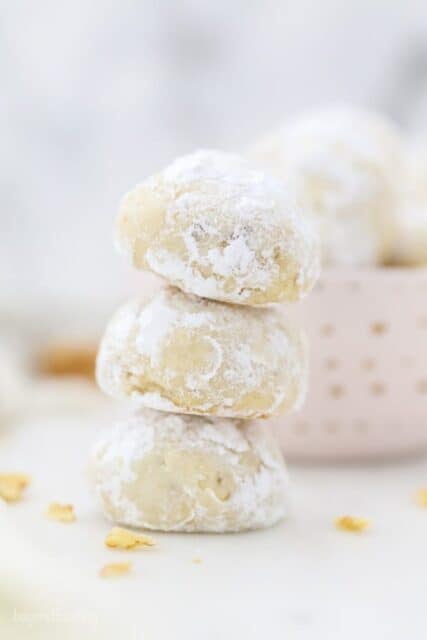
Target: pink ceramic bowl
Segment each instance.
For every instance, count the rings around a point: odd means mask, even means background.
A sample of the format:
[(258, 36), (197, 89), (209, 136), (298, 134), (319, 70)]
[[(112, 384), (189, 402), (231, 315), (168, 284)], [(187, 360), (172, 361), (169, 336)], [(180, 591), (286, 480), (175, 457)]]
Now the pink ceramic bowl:
[(346, 460), (390, 456), (427, 451), (427, 269), (387, 269), (369, 270), (326, 270), (314, 292), (302, 303), (284, 311), (307, 330), (310, 339), (311, 361), (310, 387), (304, 408), (298, 413), (272, 421), (281, 441), (286, 456), (291, 459), (313, 459)]

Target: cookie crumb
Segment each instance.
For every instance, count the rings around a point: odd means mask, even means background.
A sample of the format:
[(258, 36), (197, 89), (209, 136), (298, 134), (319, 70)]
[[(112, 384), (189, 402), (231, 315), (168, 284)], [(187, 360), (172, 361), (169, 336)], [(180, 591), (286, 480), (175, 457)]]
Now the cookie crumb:
[(46, 515), (48, 518), (59, 522), (66, 523), (75, 522), (76, 518), (73, 505), (68, 504), (53, 503), (49, 505)]
[(420, 507), (427, 508), (427, 487), (423, 487), (418, 490), (416, 494), (416, 502)]
[(340, 517), (335, 520), (335, 526), (338, 530), (348, 532), (356, 533), (360, 533), (367, 529), (369, 525), (369, 521), (364, 518), (346, 515)]
[(124, 528), (118, 527), (114, 527), (106, 537), (105, 540), (105, 545), (110, 548), (114, 548), (127, 550), (131, 550), (156, 546), (156, 542), (149, 536), (143, 534), (139, 534)]
[(30, 479), (28, 475), (19, 473), (10, 473), (6, 474), (0, 474), (0, 497), (7, 502), (17, 502), (22, 498), (22, 494), (25, 489), (30, 483)]
[(107, 578), (114, 577), (118, 577), (126, 574), (130, 572), (132, 566), (130, 562), (124, 562), (120, 563), (113, 563), (103, 566), (99, 573), (100, 577)]

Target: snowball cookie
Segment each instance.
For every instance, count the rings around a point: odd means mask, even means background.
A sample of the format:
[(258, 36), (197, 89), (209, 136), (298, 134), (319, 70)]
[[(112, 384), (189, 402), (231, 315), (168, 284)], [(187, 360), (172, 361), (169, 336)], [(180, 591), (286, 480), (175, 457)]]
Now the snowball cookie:
[(188, 295), (175, 288), (164, 289), (146, 306), (138, 300), (128, 303), (116, 313), (105, 333), (98, 358), (97, 375), (99, 384), (104, 392), (118, 398), (134, 398), (137, 404), (164, 411), (242, 418), (266, 417), (286, 412), (301, 404), (306, 388), (307, 368), (305, 342), (300, 333), (288, 327), (279, 310), (232, 306)]
[(302, 218), (290, 195), (281, 182), (251, 168), (245, 160), (236, 155), (215, 151), (200, 151), (178, 159), (161, 173), (148, 179), (124, 197), (119, 214), (117, 235), (119, 247), (125, 252), (136, 267), (151, 270), (183, 290), (200, 296), (237, 304), (255, 305), (274, 302), (298, 300), (312, 288), (318, 276), (319, 251), (317, 239), (310, 224)]
[(285, 180), (295, 188), (303, 208), (312, 214), (320, 235), (322, 244), (322, 261), (324, 265), (366, 266), (380, 264), (387, 256), (397, 234), (394, 216), (397, 199), (394, 187), (399, 180), (403, 156), (400, 135), (394, 125), (379, 115), (355, 108), (330, 108), (307, 114), (282, 126), (278, 131), (260, 141), (248, 154), (258, 166), (270, 171)]
[(267, 428), (256, 423), (157, 412), (145, 409), (116, 426), (111, 434), (96, 445), (91, 465), (91, 473), (106, 516), (114, 522), (130, 526), (167, 531), (212, 532), (240, 531), (273, 525), (285, 515), (285, 502), (287, 480), (282, 456)]

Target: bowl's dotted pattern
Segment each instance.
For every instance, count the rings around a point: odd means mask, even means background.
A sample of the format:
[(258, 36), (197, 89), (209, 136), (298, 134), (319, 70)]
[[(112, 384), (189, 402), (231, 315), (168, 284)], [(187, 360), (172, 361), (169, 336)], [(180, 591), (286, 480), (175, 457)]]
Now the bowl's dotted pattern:
[(286, 455), (302, 458), (356, 458), (366, 456), (378, 456), (427, 450), (427, 270), (379, 270), (380, 274), (361, 273), (349, 278), (325, 275), (312, 296), (303, 303), (296, 321), (307, 328), (311, 344), (311, 382), (305, 407), (297, 414), (275, 420)]

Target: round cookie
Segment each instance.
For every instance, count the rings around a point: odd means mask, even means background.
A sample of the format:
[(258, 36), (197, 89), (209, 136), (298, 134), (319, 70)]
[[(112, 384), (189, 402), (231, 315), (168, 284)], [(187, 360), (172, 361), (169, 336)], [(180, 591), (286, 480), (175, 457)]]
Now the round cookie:
[(148, 179), (125, 196), (121, 204), (117, 228), (118, 246), (137, 268), (151, 270), (182, 290), (199, 296), (236, 304), (252, 305), (297, 300), (310, 291), (318, 277), (319, 265), (318, 239), (311, 225), (301, 215), (291, 195), (281, 182), (250, 167), (246, 160), (234, 154), (205, 150), (180, 158), (162, 172)]
[(95, 448), (91, 464), (91, 473), (106, 516), (116, 523), (142, 528), (166, 531), (211, 532), (231, 532), (270, 526), (280, 520), (286, 513), (287, 477), (280, 451), (266, 428), (254, 422), (245, 422), (156, 412), (145, 409), (116, 426), (112, 433), (100, 442)]
[(242, 418), (266, 417), (286, 412), (300, 405), (305, 394), (307, 375), (306, 344), (302, 334), (287, 325), (282, 314), (274, 309), (268, 309), (233, 306), (188, 295), (175, 288), (165, 288), (146, 306), (137, 299), (120, 308), (107, 328), (100, 349), (97, 366), (98, 383), (104, 392), (118, 398), (132, 398), (140, 405), (160, 410), (184, 413)]
[(403, 154), (400, 134), (393, 124), (380, 116), (361, 109), (347, 108), (330, 108), (307, 114), (282, 126), (278, 131), (260, 141), (249, 153), (250, 158), (260, 167), (269, 170), (293, 186), (304, 209), (310, 214), (320, 234), (322, 247), (322, 264), (327, 265), (368, 266), (380, 264), (388, 255), (397, 232), (394, 216), (397, 200), (395, 187), (400, 178)]

